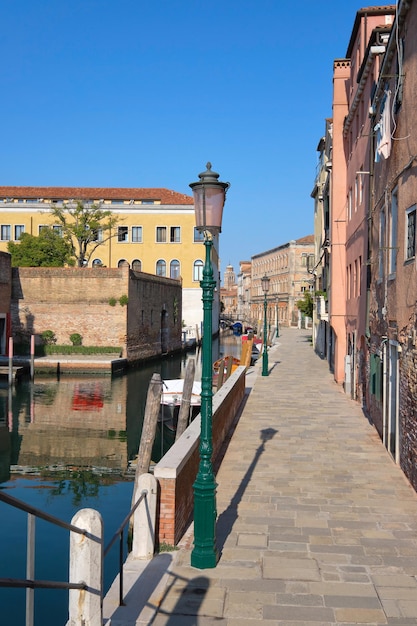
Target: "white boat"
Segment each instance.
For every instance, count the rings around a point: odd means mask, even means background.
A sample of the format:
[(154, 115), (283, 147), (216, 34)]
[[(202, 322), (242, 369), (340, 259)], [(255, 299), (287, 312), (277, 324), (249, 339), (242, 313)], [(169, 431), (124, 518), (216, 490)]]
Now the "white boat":
[[(162, 423), (172, 430), (176, 429), (180, 407), (182, 402), (184, 382), (184, 379), (162, 380), (162, 387), (160, 407), (158, 421)], [(195, 381), (193, 384), (190, 405), (189, 424), (196, 416), (200, 412), (201, 402), (201, 383)]]

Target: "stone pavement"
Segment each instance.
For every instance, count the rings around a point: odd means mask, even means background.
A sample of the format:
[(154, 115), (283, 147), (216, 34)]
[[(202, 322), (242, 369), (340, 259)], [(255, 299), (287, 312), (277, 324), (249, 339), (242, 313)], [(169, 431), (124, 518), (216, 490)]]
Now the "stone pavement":
[(309, 341), (309, 330), (282, 329), (282, 334), (269, 354), (270, 376), (261, 377), (261, 361), (256, 366), (256, 379), (217, 476), (217, 537), (219, 560), (216, 569), (200, 570), (191, 567), (192, 528), (176, 553), (158, 555), (142, 573), (126, 570), (127, 606), (117, 610), (106, 624), (113, 626), (151, 625), (156, 626), (254, 626), (260, 621), (265, 626), (323, 626), (356, 624), (402, 626), (417, 625), (417, 496), (383, 446), (379, 437), (357, 403), (349, 399), (335, 383), (326, 363), (316, 356)]

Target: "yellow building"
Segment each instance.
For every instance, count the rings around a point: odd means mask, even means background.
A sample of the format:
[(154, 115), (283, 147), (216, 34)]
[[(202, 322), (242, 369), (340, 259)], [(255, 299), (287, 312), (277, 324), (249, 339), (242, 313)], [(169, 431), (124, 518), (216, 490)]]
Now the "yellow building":
[[(0, 251), (7, 251), (8, 241), (18, 241), (21, 234), (25, 232), (37, 236), (43, 226), (52, 226), (59, 232), (60, 228), (50, 210), (53, 205), (64, 206), (79, 200), (85, 204), (97, 204), (104, 210), (110, 210), (119, 219), (109, 238), (96, 248), (86, 260), (86, 264), (110, 267), (116, 267), (128, 263), (132, 270), (181, 280), (183, 288), (183, 310), (184, 326), (194, 330), (197, 325), (200, 329), (202, 318), (201, 290), (200, 285), (205, 253), (202, 234), (196, 230), (193, 197), (163, 188), (91, 188), (69, 187), (2, 187), (0, 189)], [(218, 241), (216, 236), (213, 248), (213, 262), (215, 278), (219, 276)], [(215, 300), (213, 307), (213, 329), (218, 329), (219, 305)], [(98, 242), (102, 234), (98, 230), (97, 236)], [(220, 284), (215, 293), (219, 293)]]

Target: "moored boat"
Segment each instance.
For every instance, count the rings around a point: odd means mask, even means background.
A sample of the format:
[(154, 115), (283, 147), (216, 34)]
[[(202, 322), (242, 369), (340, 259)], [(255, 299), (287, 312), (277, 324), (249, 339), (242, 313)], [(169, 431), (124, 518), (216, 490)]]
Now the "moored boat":
[[(177, 426), (179, 411), (181, 406), (183, 395), (184, 379), (171, 379), (162, 381), (162, 387), (159, 416), (158, 421), (167, 426), (170, 430), (175, 431)], [(200, 411), (201, 403), (201, 383), (194, 380), (190, 402), (190, 406), (189, 423), (197, 416)]]

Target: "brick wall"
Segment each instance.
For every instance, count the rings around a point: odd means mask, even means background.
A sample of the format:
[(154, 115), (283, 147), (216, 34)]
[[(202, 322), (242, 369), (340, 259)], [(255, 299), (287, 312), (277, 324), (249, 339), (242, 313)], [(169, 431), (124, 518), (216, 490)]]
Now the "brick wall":
[[(193, 511), (193, 485), (198, 471), (199, 459), (199, 452), (198, 448), (200, 431), (200, 417), (198, 416), (174, 445), (154, 468), (154, 474), (158, 481), (160, 492), (158, 522), (158, 533), (159, 541), (174, 545), (180, 540), (190, 522)], [(241, 366), (232, 375), (215, 395), (213, 399), (213, 454), (214, 464), (219, 458), (222, 447), (233, 422), (237, 414), (245, 394), (245, 377), (246, 369)]]
[[(170, 352), (181, 348), (181, 284), (177, 281), (132, 271), (128, 267), (116, 268), (13, 268), (11, 312), (13, 337), (16, 342), (28, 341), (31, 334), (36, 334), (38, 343), (43, 330), (53, 330), (59, 344), (71, 344), (70, 337), (71, 333), (80, 333), (83, 339), (83, 346), (120, 346), (128, 360), (140, 360), (159, 355), (163, 352)], [(123, 306), (118, 300), (127, 296), (128, 304)]]
[(139, 361), (160, 354), (181, 350), (182, 332), (182, 293), (181, 282), (149, 274), (131, 271), (129, 285), (129, 299), (127, 325), (127, 356), (130, 361)]
[(400, 463), (402, 469), (415, 490), (417, 491), (417, 380), (417, 351), (415, 347), (411, 345), (407, 347), (404, 345), (400, 363), (399, 390), (400, 446)]
[(4, 252), (0, 252), (0, 313), (8, 313), (10, 308), (11, 286), (11, 259), (10, 255)]

